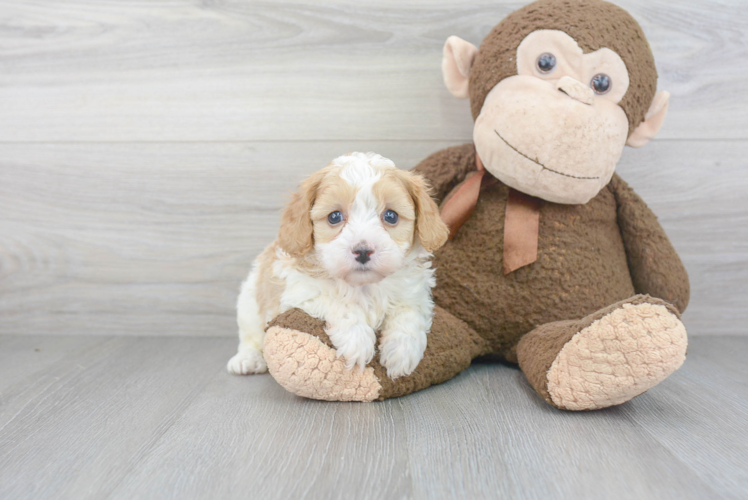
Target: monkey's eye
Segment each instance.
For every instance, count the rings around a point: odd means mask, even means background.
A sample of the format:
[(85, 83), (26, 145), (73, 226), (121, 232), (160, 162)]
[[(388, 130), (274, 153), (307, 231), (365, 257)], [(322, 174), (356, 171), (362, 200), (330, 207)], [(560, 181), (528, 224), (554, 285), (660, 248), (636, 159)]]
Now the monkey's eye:
[(335, 211), (329, 214), (327, 219), (329, 224), (334, 225), (336, 225), (343, 221), (343, 217), (342, 212), (338, 211)]
[(555, 69), (556, 65), (556, 59), (554, 55), (550, 53), (543, 53), (538, 57), (537, 62), (537, 67), (540, 72), (544, 74), (549, 74)]
[(399, 218), (398, 214), (394, 211), (389, 209), (384, 212), (383, 217), (384, 222), (393, 225), (397, 223)]
[(594, 76), (589, 84), (596, 94), (601, 95), (606, 93), (610, 91), (612, 84), (611, 80), (609, 76), (601, 73)]

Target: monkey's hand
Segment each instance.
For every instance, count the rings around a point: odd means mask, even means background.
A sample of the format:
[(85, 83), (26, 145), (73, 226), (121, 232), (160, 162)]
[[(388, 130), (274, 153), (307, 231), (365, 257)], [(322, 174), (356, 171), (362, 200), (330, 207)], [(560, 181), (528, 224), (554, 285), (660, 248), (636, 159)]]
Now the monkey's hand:
[(609, 186), (616, 196), (618, 221), (623, 239), (629, 265), (629, 269), (636, 293), (647, 294), (671, 302), (681, 313), (686, 309), (690, 294), (690, 287), (687, 273), (679, 257), (653, 212), (647, 206), (643, 200), (618, 176), (614, 175)]

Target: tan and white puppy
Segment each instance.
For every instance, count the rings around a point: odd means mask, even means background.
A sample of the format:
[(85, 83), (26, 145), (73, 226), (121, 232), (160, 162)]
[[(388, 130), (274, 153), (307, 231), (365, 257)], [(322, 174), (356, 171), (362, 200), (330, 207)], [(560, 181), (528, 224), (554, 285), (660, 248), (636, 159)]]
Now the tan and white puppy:
[(276, 315), (293, 308), (300, 308), (313, 317), (327, 321), (326, 331), (340, 356), (344, 357), (348, 368), (363, 367), (375, 356), (376, 330), (381, 330), (380, 360), (392, 379), (412, 373), (423, 357), (433, 316), (431, 290), (435, 283), (430, 261), (431, 254), (445, 243), (448, 232), (422, 178), (415, 174), (397, 169), (392, 161), (372, 153), (352, 153), (338, 158), (303, 182), (283, 214), (278, 238), (257, 259), (241, 290), (237, 306), (240, 343), (238, 352), (227, 364), (228, 371), (235, 374), (261, 373), (268, 370), (262, 352), (266, 326)]

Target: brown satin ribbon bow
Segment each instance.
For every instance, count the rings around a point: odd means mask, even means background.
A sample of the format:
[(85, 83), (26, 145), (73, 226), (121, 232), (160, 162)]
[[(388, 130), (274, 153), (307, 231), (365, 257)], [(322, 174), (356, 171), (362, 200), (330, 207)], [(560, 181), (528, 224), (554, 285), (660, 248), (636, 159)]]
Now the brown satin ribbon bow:
[[(503, 273), (507, 274), (537, 260), (539, 221), (541, 200), (510, 188), (506, 206), (504, 230)], [(449, 238), (453, 239), (459, 229), (470, 216), (475, 209), (481, 189), (496, 184), (497, 180), (486, 171), (480, 158), (476, 151), (476, 159), (477, 171), (471, 174), (443, 205), (441, 212), (441, 217), (450, 230)]]

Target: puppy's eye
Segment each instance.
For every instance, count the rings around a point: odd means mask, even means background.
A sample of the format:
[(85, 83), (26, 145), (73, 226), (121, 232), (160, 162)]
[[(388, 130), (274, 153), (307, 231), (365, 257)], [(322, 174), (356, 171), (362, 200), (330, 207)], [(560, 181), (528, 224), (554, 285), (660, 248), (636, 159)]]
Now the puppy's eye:
[(606, 93), (610, 90), (612, 86), (612, 82), (609, 76), (601, 73), (594, 76), (589, 84), (596, 94), (601, 95)]
[(337, 225), (343, 221), (343, 217), (342, 212), (338, 211), (335, 211), (329, 214), (327, 219), (329, 224), (333, 225)]
[(393, 225), (397, 223), (399, 218), (398, 214), (392, 210), (389, 210), (389, 209), (384, 212), (383, 217), (384, 222)]
[(550, 53), (544, 53), (539, 56), (537, 60), (537, 67), (540, 72), (544, 74), (549, 74), (555, 69), (556, 65), (556, 59), (554, 55)]

